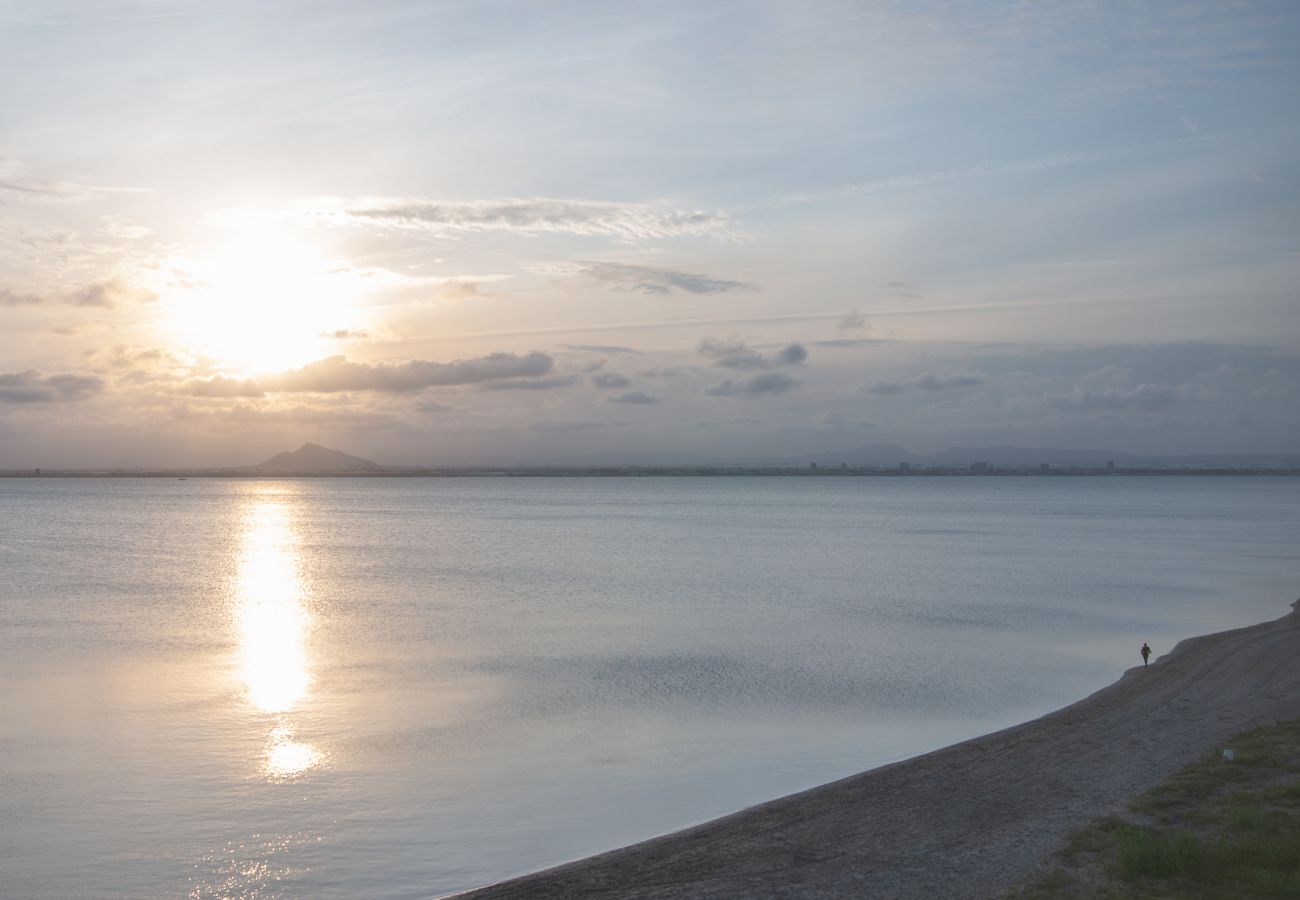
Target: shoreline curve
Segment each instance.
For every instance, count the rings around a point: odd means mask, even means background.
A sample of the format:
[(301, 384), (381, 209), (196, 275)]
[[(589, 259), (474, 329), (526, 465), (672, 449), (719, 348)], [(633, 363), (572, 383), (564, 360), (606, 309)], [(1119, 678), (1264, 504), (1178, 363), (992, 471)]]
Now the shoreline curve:
[(927, 897), (980, 898), (1004, 893), (1045, 860), (1074, 827), (1120, 809), (1132, 798), (1243, 730), (1300, 716), (1300, 600), (1295, 601), (1291, 613), (1271, 622), (1185, 639), (1149, 667), (1130, 668), (1115, 682), (1072, 704), (1034, 720), (751, 807), (705, 823), (600, 854), (450, 896), (467, 900), (514, 900), (518, 898), (602, 898), (739, 900), (743, 898)]

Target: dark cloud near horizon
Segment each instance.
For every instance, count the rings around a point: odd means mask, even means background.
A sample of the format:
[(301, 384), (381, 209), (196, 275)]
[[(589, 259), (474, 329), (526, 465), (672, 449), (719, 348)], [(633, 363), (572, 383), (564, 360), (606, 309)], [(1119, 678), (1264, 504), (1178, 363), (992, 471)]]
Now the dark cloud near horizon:
[(546, 354), (535, 351), (523, 356), (499, 352), (484, 356), (445, 363), (423, 360), (412, 360), (396, 363), (362, 363), (349, 361), (345, 356), (334, 356), (308, 364), (299, 369), (262, 379), (260, 383), (264, 390), (276, 392), (306, 392), (327, 393), (351, 391), (370, 391), (390, 393), (409, 393), (432, 387), (480, 384), (509, 378), (534, 378), (546, 375), (554, 366), (552, 358)]
[(640, 391), (634, 391), (616, 395), (612, 395), (606, 398), (608, 403), (637, 405), (648, 405), (658, 402), (658, 398), (646, 394)]
[(100, 377), (69, 374), (46, 376), (33, 369), (14, 373), (0, 373), (0, 402), (17, 404), (67, 402), (82, 400), (100, 393), (105, 385)]
[(579, 375), (559, 375), (547, 378), (518, 379), (486, 382), (480, 385), (479, 389), (485, 391), (530, 390), (548, 390), (573, 386), (579, 382)]
[(790, 343), (769, 357), (739, 340), (731, 340), (725, 341), (706, 336), (701, 342), (697, 350), (699, 356), (713, 360), (714, 366), (743, 370), (764, 370), (783, 365), (800, 365), (806, 361), (808, 356), (807, 349), (800, 343)]
[(735, 382), (731, 379), (726, 379), (704, 390), (704, 394), (710, 396), (750, 396), (785, 393), (798, 385), (798, 381), (781, 372), (766, 372), (741, 382)]
[(1149, 412), (1169, 407), (1188, 395), (1187, 388), (1143, 383), (1130, 388), (1120, 387), (1087, 387), (1079, 385), (1068, 395), (1049, 397), (1048, 402), (1057, 408), (1073, 410), (1112, 410), (1135, 409)]
[(598, 388), (608, 390), (629, 387), (634, 383), (628, 376), (616, 372), (596, 371), (589, 375), (592, 384)]
[(910, 388), (932, 391), (938, 391), (973, 387), (984, 383), (985, 378), (978, 374), (965, 372), (948, 374), (939, 374), (927, 372), (903, 381), (880, 381), (867, 388), (868, 392), (880, 395), (897, 395)]
[(574, 277), (611, 290), (625, 292), (636, 292), (659, 296), (666, 296), (676, 291), (699, 295), (732, 292), (747, 292), (755, 290), (754, 286), (744, 282), (711, 278), (704, 275), (656, 267), (594, 261), (577, 261)]
[(565, 349), (582, 352), (613, 354), (633, 354), (640, 355), (640, 351), (630, 348), (620, 346), (608, 345), (567, 344), (562, 345)]
[(837, 339), (827, 339), (808, 342), (811, 345), (816, 347), (837, 348), (853, 348), (877, 344), (883, 344), (889, 342), (884, 340), (875, 338), (841, 338)]
[(600, 420), (587, 419), (583, 420), (538, 420), (528, 425), (527, 430), (536, 432), (557, 433), (597, 430), (601, 429), (625, 427), (632, 424), (625, 420)]

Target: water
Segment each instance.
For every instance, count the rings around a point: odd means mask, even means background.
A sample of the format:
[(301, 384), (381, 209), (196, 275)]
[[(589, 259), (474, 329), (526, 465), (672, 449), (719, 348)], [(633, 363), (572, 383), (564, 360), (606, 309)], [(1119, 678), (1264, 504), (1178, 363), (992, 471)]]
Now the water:
[(1035, 716), (1115, 681), (1145, 639), (1161, 655), (1182, 637), (1279, 617), (1297, 592), (1300, 478), (650, 478), (644, 479), (0, 480), (0, 884), (6, 897), (426, 897), (471, 886), (634, 841)]

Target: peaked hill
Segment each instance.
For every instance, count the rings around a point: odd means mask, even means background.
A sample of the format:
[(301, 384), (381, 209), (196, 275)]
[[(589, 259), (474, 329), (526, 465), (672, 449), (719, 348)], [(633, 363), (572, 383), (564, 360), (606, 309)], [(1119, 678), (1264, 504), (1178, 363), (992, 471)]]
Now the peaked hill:
[(372, 461), (327, 448), (313, 443), (306, 443), (295, 451), (279, 453), (262, 463), (251, 468), (258, 471), (281, 472), (342, 472), (377, 471), (386, 468)]

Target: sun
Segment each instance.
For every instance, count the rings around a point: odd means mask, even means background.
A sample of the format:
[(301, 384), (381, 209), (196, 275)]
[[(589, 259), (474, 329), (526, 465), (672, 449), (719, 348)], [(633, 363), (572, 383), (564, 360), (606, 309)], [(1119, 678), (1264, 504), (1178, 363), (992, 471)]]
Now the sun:
[(358, 308), (355, 282), (347, 276), (347, 267), (323, 255), (317, 248), (274, 229), (246, 228), (235, 238), (191, 258), (176, 261), (174, 267), (183, 277), (163, 294), (165, 326), (173, 345), (214, 359), (233, 373), (254, 375), (294, 368), (332, 353), (336, 333), (357, 327)]

